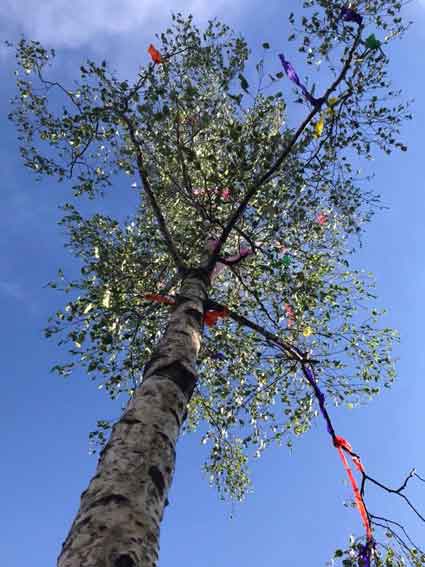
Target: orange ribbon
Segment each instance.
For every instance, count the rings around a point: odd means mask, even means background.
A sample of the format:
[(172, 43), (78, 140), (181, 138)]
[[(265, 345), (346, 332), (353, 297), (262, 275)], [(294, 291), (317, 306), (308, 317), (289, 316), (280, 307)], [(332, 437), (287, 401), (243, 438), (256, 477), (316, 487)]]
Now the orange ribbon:
[[(229, 313), (228, 308), (223, 308), (222, 310), (207, 310), (204, 315), (203, 321), (206, 325), (210, 327), (215, 325), (219, 319), (228, 317)], [(145, 294), (144, 298), (149, 301), (153, 301), (159, 303), (171, 305), (175, 305), (175, 299), (167, 297), (163, 295), (157, 294)]]
[[(366, 531), (367, 539), (368, 541), (372, 540), (372, 532), (369, 520), (362, 496), (359, 489), (356, 481), (345, 456), (343, 449), (351, 453), (352, 451), (351, 445), (343, 438), (339, 436), (335, 436), (335, 445), (337, 449), (345, 470), (348, 476), (354, 494), (355, 502), (359, 512)], [(360, 472), (364, 473), (365, 471), (364, 467), (360, 460), (357, 456), (350, 455), (356, 467)]]
[(159, 294), (145, 294), (144, 297), (147, 300), (170, 305), (174, 305), (175, 304), (175, 300)]
[(159, 64), (163, 62), (162, 59), (160, 52), (152, 45), (154, 44), (150, 44), (147, 50), (151, 57), (154, 62), (154, 63)]
[(215, 325), (219, 319), (228, 317), (229, 314), (228, 309), (224, 308), (223, 310), (207, 310), (204, 316), (204, 322), (207, 326), (211, 327)]

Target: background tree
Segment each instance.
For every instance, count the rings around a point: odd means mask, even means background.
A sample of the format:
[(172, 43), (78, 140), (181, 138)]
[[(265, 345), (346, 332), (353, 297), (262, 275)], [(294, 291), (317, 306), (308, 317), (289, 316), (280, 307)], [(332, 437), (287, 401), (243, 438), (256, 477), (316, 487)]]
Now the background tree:
[[(54, 55), (35, 42), (21, 41), (17, 49), (20, 93), (11, 116), (18, 126), (24, 163), (38, 174), (74, 179), (74, 194), (98, 197), (111, 186), (114, 174), (136, 175), (140, 209), (124, 225), (100, 214), (85, 219), (75, 201), (64, 206), (63, 224), (68, 231), (70, 248), (82, 261), (82, 279), (57, 284), (73, 295), (65, 310), (57, 313), (46, 334), (62, 333), (61, 343), (69, 342), (74, 361), (55, 368), (64, 375), (78, 361), (103, 382), (113, 398), (124, 390), (131, 398), (123, 417), (115, 426), (62, 553), (59, 565), (95, 564), (102, 560), (108, 565), (155, 565), (159, 526), (173, 472), (175, 441), (187, 413), (186, 427), (201, 427), (212, 452), (205, 467), (222, 493), (241, 499), (248, 487), (247, 464), (250, 456), (258, 456), (272, 441), (291, 443), (291, 435), (304, 433), (316, 411), (313, 392), (294, 353), (294, 344), (321, 378), (321, 387), (337, 402), (355, 403), (378, 392), (378, 381), (388, 385), (395, 375), (390, 354), (394, 331), (377, 327), (379, 314), (372, 306), (366, 316), (364, 303), (373, 298), (371, 282), (362, 273), (351, 269), (347, 260), (365, 224), (379, 205), (377, 196), (365, 190), (357, 172), (358, 156), (371, 159), (373, 147), (406, 149), (397, 138), (399, 123), (408, 116), (405, 106), (396, 99), (386, 75), (385, 43), (404, 32), (397, 2), (358, 3), (362, 21), (349, 21), (338, 2), (304, 3), (317, 9), (302, 19), (301, 49), (310, 65), (320, 57), (329, 64), (321, 85), (298, 89), (297, 96), (307, 113), (296, 129), (288, 125), (287, 107), (279, 88), (284, 74), (266, 42), (263, 59), (256, 64), (256, 87), (244, 69), (249, 55), (245, 41), (214, 20), (203, 33), (179, 14), (160, 39), (159, 53), (151, 49), (154, 60), (132, 83), (116, 79), (106, 63), (85, 62), (79, 83), (71, 88), (52, 79), (46, 67)], [(100, 422), (99, 438), (109, 424)]]

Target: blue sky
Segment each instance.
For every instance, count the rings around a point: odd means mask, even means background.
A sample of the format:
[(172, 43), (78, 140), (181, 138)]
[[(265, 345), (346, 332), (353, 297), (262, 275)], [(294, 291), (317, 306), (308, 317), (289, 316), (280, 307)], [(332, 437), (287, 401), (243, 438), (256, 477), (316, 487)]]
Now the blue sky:
[[(79, 372), (66, 381), (49, 373), (49, 368), (64, 355), (53, 342), (46, 341), (41, 333), (47, 318), (65, 299), (45, 286), (61, 266), (71, 273), (76, 267), (63, 248), (64, 237), (56, 222), (60, 216), (56, 206), (68, 197), (67, 187), (45, 182), (38, 185), (20, 164), (14, 132), (6, 118), (13, 89), (13, 59), (1, 48), (0, 120), (1, 126), (0, 162), (2, 171), (0, 253), (0, 304), (4, 323), (0, 330), (2, 361), (0, 420), (3, 442), (0, 477), (3, 490), (0, 518), (0, 554), (4, 567), (46, 567), (54, 564), (78, 505), (79, 497), (93, 473), (97, 458), (89, 456), (87, 436), (97, 419), (118, 417), (121, 402), (113, 403)], [(324, 565), (336, 547), (345, 545), (350, 533), (363, 533), (357, 513), (342, 504), (350, 495), (336, 452), (331, 447), (322, 422), (318, 419), (310, 432), (297, 442), (291, 455), (285, 448), (272, 448), (253, 466), (254, 492), (242, 506), (221, 503), (200, 472), (203, 451), (196, 436), (184, 437), (179, 443), (176, 475), (163, 525), (160, 567), (266, 566), (270, 567)], [(378, 214), (370, 228), (356, 262), (377, 275), (380, 306), (389, 307), (388, 323), (401, 331), (397, 384), (368, 406), (354, 410), (333, 407), (332, 414), (337, 430), (350, 440), (372, 475), (390, 484), (397, 484), (413, 465), (425, 474), (423, 443), (424, 367), (425, 273), (422, 248), (425, 234), (422, 163), (425, 107), (422, 51), (425, 37), (425, 3), (416, 1), (405, 8), (415, 22), (407, 38), (392, 49), (392, 73), (395, 83), (414, 99), (414, 120), (405, 126), (404, 136), (410, 150), (387, 158), (379, 154), (372, 166), (376, 175), (372, 185), (391, 209)], [(0, 39), (13, 39), (23, 33), (56, 48), (64, 73), (71, 73), (85, 56), (110, 59), (122, 75), (133, 73), (138, 64), (146, 60), (146, 46), (167, 22), (169, 9), (192, 11), (199, 21), (216, 14), (245, 35), (254, 49), (268, 39), (277, 50), (285, 47), (287, 13), (297, 2), (247, 0), (207, 2), (203, 0), (162, 2), (139, 0), (50, 1), (46, 3), (7, 0), (0, 5)], [(374, 512), (395, 512), (410, 525), (410, 516), (393, 498), (370, 494)], [(124, 212), (129, 205), (129, 188), (118, 186), (113, 201), (114, 210)], [(425, 488), (411, 489), (425, 512)], [(411, 523), (414, 534), (423, 541), (424, 532), (416, 522)]]

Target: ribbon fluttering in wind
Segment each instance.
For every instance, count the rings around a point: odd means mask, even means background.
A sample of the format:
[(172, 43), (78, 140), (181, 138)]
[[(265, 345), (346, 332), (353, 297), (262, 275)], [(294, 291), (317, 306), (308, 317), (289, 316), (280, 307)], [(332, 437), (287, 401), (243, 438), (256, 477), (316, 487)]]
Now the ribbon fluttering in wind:
[(221, 310), (207, 310), (204, 316), (204, 322), (207, 326), (211, 327), (215, 325), (219, 319), (225, 318), (228, 317), (229, 313), (228, 309), (226, 308), (225, 308)]
[(292, 259), (290, 255), (291, 254), (285, 253), (282, 259), (282, 262), (285, 267), (287, 267), (291, 264), (292, 260)]
[[(213, 191), (220, 196), (223, 200), (228, 201), (230, 198), (231, 192), (230, 188), (226, 187), (224, 188), (214, 188)], [(209, 190), (201, 187), (194, 187), (192, 190), (193, 195), (198, 196), (202, 196), (209, 192)]]
[(348, 442), (348, 441), (343, 438), (339, 436), (335, 436), (335, 442), (337, 446), (342, 448), (348, 451), (351, 455), (353, 461), (358, 471), (362, 473), (365, 473), (365, 469), (359, 457), (358, 456), (353, 454), (353, 451), (351, 446)]
[(316, 219), (315, 219), (318, 224), (322, 226), (326, 224), (328, 220), (328, 216), (325, 213), (321, 212), (316, 215)]
[(381, 42), (376, 38), (374, 34), (371, 34), (366, 38), (365, 43), (366, 47), (372, 50), (375, 50), (380, 48), (381, 44)]
[(224, 353), (220, 352), (214, 352), (211, 356), (212, 359), (217, 360), (224, 360), (225, 358), (225, 357)]
[(325, 397), (319, 387), (312, 370), (303, 364), (304, 375), (311, 386), (318, 401), (320, 410), (326, 422), (328, 433), (331, 435), (334, 445), (338, 451), (341, 460), (350, 482), (354, 496), (355, 503), (366, 531), (366, 545), (362, 545), (359, 553), (359, 557), (362, 561), (362, 567), (370, 567), (370, 554), (374, 543), (372, 531), (364, 501), (352, 471), (345, 456), (344, 451), (349, 454), (357, 470), (365, 475), (365, 469), (359, 457), (353, 453), (352, 448), (348, 441), (336, 434), (325, 405)]
[(289, 79), (295, 83), (301, 90), (304, 96), (315, 108), (319, 108), (323, 104), (324, 100), (323, 98), (315, 98), (307, 89), (302, 83), (299, 78), (294, 68), (290, 62), (286, 60), (282, 53), (278, 55), (281, 61), (283, 67)]
[(144, 297), (146, 300), (164, 304), (173, 305), (175, 304), (175, 299), (167, 297), (163, 295), (157, 294), (145, 294)]
[(324, 115), (323, 114), (319, 117), (321, 118), (316, 122), (314, 129), (315, 137), (319, 138), (322, 135), (325, 123), (324, 119)]
[(357, 13), (354, 9), (347, 7), (343, 7), (341, 10), (340, 16), (343, 21), (350, 22), (354, 22), (361, 26), (363, 19), (361, 15)]
[(226, 187), (221, 192), (221, 197), (225, 200), (229, 200), (230, 196), (230, 189)]
[(334, 108), (338, 101), (338, 98), (336, 97), (330, 97), (327, 101), (328, 108), (327, 108), (326, 112), (328, 116), (332, 117), (335, 115), (335, 111)]
[(336, 436), (331, 420), (325, 407), (325, 397), (323, 393), (322, 393), (310, 368), (304, 366), (303, 368), (305, 376), (307, 380), (313, 389), (315, 394), (318, 401), (320, 410), (326, 422), (328, 432), (334, 440)]
[[(343, 449), (346, 446), (336, 444), (337, 449), (345, 470), (349, 479), (352, 489), (354, 495), (355, 503), (360, 515), (366, 531), (367, 541), (370, 541), (372, 538), (372, 533), (370, 524), (365, 505), (356, 481), (351, 469), (345, 456)], [(356, 467), (360, 461), (358, 458), (357, 458)], [(360, 470), (364, 471), (363, 464)], [(343, 438), (342, 441), (346, 441)], [(339, 439), (337, 436), (337, 440)]]
[[(240, 262), (244, 258), (254, 254), (253, 248), (248, 247), (241, 247), (238, 253), (234, 255), (221, 258), (217, 261), (211, 274), (211, 281), (214, 281), (218, 274), (224, 270), (226, 266), (236, 264)], [(219, 241), (213, 238), (209, 238), (207, 242), (207, 247), (210, 252), (214, 252), (217, 246)]]
[(159, 64), (163, 62), (160, 52), (155, 48), (153, 44), (150, 44), (147, 50), (152, 59), (155, 64)]
[(370, 542), (366, 542), (368, 543), (365, 545), (361, 545), (359, 551), (359, 567), (370, 567), (371, 563), (370, 564), (370, 559), (371, 547)]
[(284, 308), (287, 320), (287, 324), (288, 328), (292, 327), (296, 320), (295, 314), (293, 308), (287, 303), (285, 303)]
[[(215, 325), (219, 319), (227, 317), (229, 313), (227, 308), (216, 310), (207, 310), (204, 315), (203, 321), (206, 325), (210, 327)], [(169, 305), (175, 305), (175, 299), (173, 298), (158, 294), (145, 294), (144, 297), (146, 300)]]

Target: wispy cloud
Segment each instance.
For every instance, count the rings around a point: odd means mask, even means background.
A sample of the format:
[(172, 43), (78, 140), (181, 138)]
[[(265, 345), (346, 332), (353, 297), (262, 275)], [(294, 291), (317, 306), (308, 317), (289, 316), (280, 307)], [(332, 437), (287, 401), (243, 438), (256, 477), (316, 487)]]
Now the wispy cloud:
[(0, 5), (0, 18), (8, 29), (12, 28), (28, 36), (57, 47), (77, 47), (91, 42), (103, 35), (119, 35), (135, 32), (145, 33), (150, 29), (157, 29), (158, 24), (166, 21), (171, 11), (191, 12), (200, 19), (217, 15), (228, 1), (222, 0), (161, 0), (83, 0), (50, 0), (44, 3), (37, 0), (28, 0), (24, 3), (13, 0), (3, 0)]
[(7, 298), (11, 298), (18, 301), (27, 301), (28, 297), (20, 283), (3, 280), (0, 280), (0, 294), (7, 297)]
[(7, 319), (8, 313), (17, 308), (16, 304), (20, 304), (22, 309), (33, 316), (39, 315), (40, 311), (40, 306), (39, 302), (35, 300), (33, 296), (27, 288), (26, 290), (21, 283), (9, 280), (0, 280), (0, 303), (2, 303), (2, 307)]

